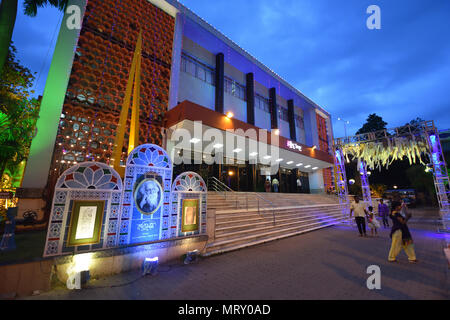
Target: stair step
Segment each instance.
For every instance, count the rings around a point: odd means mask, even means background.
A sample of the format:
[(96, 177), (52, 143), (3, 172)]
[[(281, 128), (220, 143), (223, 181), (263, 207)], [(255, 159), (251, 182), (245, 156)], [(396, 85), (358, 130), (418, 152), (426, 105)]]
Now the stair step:
[(276, 225), (269, 223), (265, 226), (259, 227), (247, 228), (243, 230), (236, 231), (225, 233), (216, 233), (220, 230), (216, 230), (215, 239), (222, 238), (229, 238), (231, 239), (238, 236), (242, 234), (257, 233), (261, 231), (275, 229), (283, 229), (283, 228), (291, 225), (296, 226), (301, 226), (305, 224), (313, 221), (316, 223), (322, 223), (324, 220), (337, 219), (337, 215), (333, 216), (329, 215), (330, 216), (325, 216), (316, 218), (290, 221), (282, 223), (277, 222)]
[[(261, 218), (257, 219), (249, 219), (238, 221), (231, 221), (216, 223), (216, 235), (218, 231), (222, 231), (237, 228), (251, 227), (264, 224), (273, 223), (273, 219), (271, 217), (267, 217), (271, 219), (265, 219)], [(277, 216), (275, 220), (277, 224), (287, 221), (310, 220), (317, 219), (318, 215), (303, 215), (296, 213), (294, 213), (287, 216)], [(324, 216), (339, 216), (343, 215), (339, 212), (332, 212), (328, 213), (323, 213)]]
[(251, 246), (257, 245), (276, 240), (301, 234), (325, 228), (336, 225), (341, 221), (337, 221), (332, 223), (318, 227), (312, 228), (307, 229), (276, 236), (270, 237), (241, 244), (222, 248), (206, 252), (201, 256), (209, 256), (222, 253), (236, 250)]
[[(319, 222), (312, 223), (304, 225), (304, 224), (299, 225), (292, 227), (278, 228), (274, 227), (272, 231), (252, 234), (242, 237), (238, 237), (225, 240), (218, 241), (214, 241), (214, 242), (206, 246), (206, 248), (212, 247), (215, 246), (220, 246), (235, 242), (243, 241), (251, 239), (257, 237), (266, 236), (283, 232), (294, 230), (300, 228), (321, 224), (325, 223), (323, 221), (319, 221)], [(334, 219), (334, 221), (338, 221), (338, 219)]]

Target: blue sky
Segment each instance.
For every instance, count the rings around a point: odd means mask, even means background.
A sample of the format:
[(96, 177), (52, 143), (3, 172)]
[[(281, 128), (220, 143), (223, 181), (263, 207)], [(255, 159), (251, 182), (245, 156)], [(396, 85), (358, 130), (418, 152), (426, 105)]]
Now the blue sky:
[[(435, 121), (439, 129), (450, 129), (449, 102), (450, 79), (450, 1), (444, 0), (369, 0), (348, 0), (344, 1), (316, 0), (182, 0), (185, 5), (211, 24), (332, 114), (335, 137), (344, 136), (344, 124), (336, 119), (340, 117), (350, 122), (347, 128), (348, 134), (354, 134), (362, 125), (370, 113), (380, 114), (390, 127), (402, 125), (417, 117)], [(61, 21), (61, 12), (49, 7), (40, 10), (36, 18), (25, 17), (20, 7), (13, 39), (19, 51), (19, 57), (23, 64), (40, 73), (40, 79), (36, 86), (38, 93), (43, 91), (52, 53), (55, 28)], [(366, 28), (367, 6), (375, 4), (381, 8), (381, 30), (370, 30)]]

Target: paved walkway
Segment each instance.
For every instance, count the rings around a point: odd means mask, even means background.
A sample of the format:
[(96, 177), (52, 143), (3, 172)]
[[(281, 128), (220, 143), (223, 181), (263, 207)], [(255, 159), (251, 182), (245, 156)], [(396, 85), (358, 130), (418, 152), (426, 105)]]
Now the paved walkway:
[[(203, 259), (198, 264), (185, 266), (179, 265), (169, 266), (161, 266), (158, 275), (139, 278), (139, 272), (132, 272), (92, 281), (90, 286), (103, 287), (77, 291), (70, 291), (62, 287), (29, 299), (165, 299), (169, 300), (248, 299), (253, 300), (274, 299), (279, 300), (314, 299), (449, 299), (449, 268), (443, 252), (443, 235), (435, 234), (436, 226), (434, 212), (421, 211), (414, 214), (414, 218), (409, 225), (416, 244), (416, 253), (420, 261), (417, 265), (408, 263), (406, 256), (402, 251), (397, 265), (386, 262), (390, 244), (388, 229), (381, 230), (379, 238), (358, 238), (356, 229), (348, 226), (337, 226), (302, 235)], [(366, 286), (367, 275), (366, 270), (369, 265), (378, 265), (381, 269), (381, 290), (369, 290)], [(125, 286), (111, 287), (133, 281), (139, 279)]]

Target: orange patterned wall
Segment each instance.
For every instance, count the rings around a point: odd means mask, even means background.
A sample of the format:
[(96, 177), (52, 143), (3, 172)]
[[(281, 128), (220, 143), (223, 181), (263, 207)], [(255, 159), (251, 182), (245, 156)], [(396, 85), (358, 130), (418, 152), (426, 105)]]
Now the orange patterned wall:
[[(319, 142), (319, 149), (323, 151), (328, 152), (330, 151), (330, 147), (329, 143), (327, 126), (325, 118), (324, 118), (318, 114), (316, 114)], [(328, 168), (323, 170), (324, 185), (326, 190), (331, 186), (333, 185), (332, 168)]]
[[(173, 34), (175, 22), (174, 18), (145, 0), (89, 0), (78, 43), (65, 101), (57, 137), (51, 172), (57, 175), (75, 162), (94, 160), (109, 163), (112, 152), (116, 127), (118, 122), (132, 59), (140, 28), (143, 32), (142, 75), (140, 117), (140, 142), (162, 144), (161, 130), (163, 117), (168, 105)], [(127, 132), (121, 160), (125, 160), (128, 141)]]

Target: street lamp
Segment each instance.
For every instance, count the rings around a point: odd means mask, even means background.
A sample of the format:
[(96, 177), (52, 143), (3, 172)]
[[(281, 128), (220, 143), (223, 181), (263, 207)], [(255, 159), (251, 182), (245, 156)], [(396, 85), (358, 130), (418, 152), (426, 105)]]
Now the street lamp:
[(346, 125), (349, 124), (350, 124), (350, 122), (343, 119), (339, 117), (338, 118), (337, 120), (339, 121), (343, 121), (344, 123), (345, 137), (347, 140), (347, 132)]

